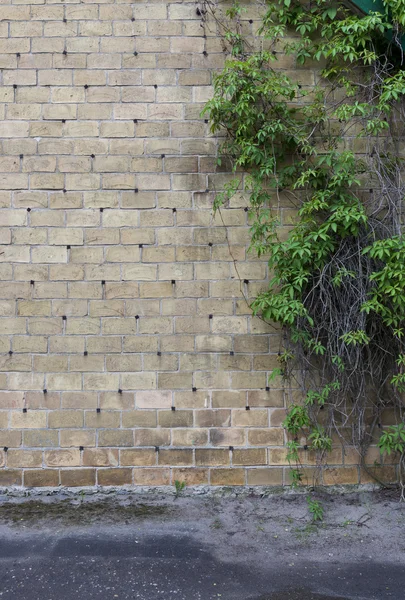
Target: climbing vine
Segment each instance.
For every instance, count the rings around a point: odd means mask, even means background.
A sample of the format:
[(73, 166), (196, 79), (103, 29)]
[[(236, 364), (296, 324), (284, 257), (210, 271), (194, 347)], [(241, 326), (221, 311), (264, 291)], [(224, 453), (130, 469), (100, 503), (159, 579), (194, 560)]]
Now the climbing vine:
[[(403, 232), (405, 183), (404, 179), (405, 73), (405, 0), (382, 0), (382, 10), (363, 15), (348, 9), (344, 2), (332, 0), (266, 0), (256, 2), (262, 16), (255, 35), (246, 35), (248, 21), (242, 5), (234, 1), (226, 10), (214, 0), (198, 2), (204, 26), (213, 23), (222, 40), (228, 56), (225, 66), (215, 77), (214, 94), (204, 109), (211, 119), (212, 132), (226, 132), (219, 161), (231, 161), (236, 178), (214, 200), (217, 211), (238, 191), (248, 196), (251, 224), (251, 251), (268, 260), (271, 276), (268, 288), (252, 302), (253, 313), (282, 328), (278, 367), (272, 377), (282, 379), (290, 398), (284, 426), (288, 436), (288, 459), (291, 464), (293, 483), (301, 482), (300, 456), (303, 448), (315, 451), (320, 467), (337, 440), (356, 447), (365, 470), (367, 449), (378, 433), (380, 453), (398, 453), (402, 483), (405, 451), (404, 403), (405, 381), (405, 238)], [(390, 428), (380, 430), (382, 413), (389, 407), (396, 417)], [(282, 219), (286, 213), (294, 213), (295, 223), (288, 228)], [(297, 389), (301, 391), (302, 401), (297, 399)], [(378, 479), (376, 468), (371, 474)]]

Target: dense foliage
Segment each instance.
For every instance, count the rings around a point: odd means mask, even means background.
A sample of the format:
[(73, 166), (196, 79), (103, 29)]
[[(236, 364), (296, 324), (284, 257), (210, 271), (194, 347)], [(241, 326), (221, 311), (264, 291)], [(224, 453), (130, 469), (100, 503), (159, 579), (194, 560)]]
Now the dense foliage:
[[(405, 25), (405, 0), (383, 0), (384, 11), (363, 15), (349, 10), (341, 0), (269, 0), (261, 2), (264, 17), (255, 42), (243, 36), (243, 8), (235, 1), (225, 15), (219, 16), (215, 1), (204, 0), (202, 14), (210, 13), (228, 46), (229, 57), (223, 70), (216, 76), (214, 97), (207, 105), (213, 132), (226, 131), (221, 160), (232, 160), (236, 178), (216, 200), (217, 210), (241, 189), (250, 199), (252, 250), (268, 259), (271, 275), (269, 289), (253, 300), (252, 307), (257, 315), (282, 327), (283, 333), (279, 356), (280, 367), (272, 376), (281, 377), (292, 396), (284, 425), (288, 433), (288, 458), (294, 464), (293, 481), (300, 481), (300, 452), (303, 445), (316, 452), (320, 462), (331, 449), (334, 436), (357, 447), (362, 462), (386, 406), (395, 407), (395, 423), (381, 435), (381, 452), (398, 452), (403, 464), (405, 451), (405, 437), (402, 394), (405, 390), (405, 238), (402, 231), (405, 187), (403, 176), (405, 75), (403, 49)], [(282, 220), (285, 207), (295, 210), (295, 224), (287, 230)], [(277, 63), (287, 56), (293, 58), (295, 69), (284, 70)], [(298, 401), (294, 387), (302, 390), (304, 401)], [(238, 178), (241, 171), (249, 174)]]

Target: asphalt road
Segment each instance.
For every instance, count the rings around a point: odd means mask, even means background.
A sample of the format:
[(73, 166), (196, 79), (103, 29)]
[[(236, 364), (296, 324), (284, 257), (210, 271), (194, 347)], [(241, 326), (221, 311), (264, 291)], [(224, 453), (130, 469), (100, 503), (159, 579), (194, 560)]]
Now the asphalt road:
[(238, 505), (239, 517), (234, 512), (235, 507), (200, 505), (200, 512), (189, 502), (182, 507), (171, 499), (166, 512), (139, 515), (119, 512), (113, 519), (114, 507), (110, 504), (110, 511), (93, 511), (87, 516), (86, 507), (74, 506), (80, 515), (79, 521), (72, 521), (61, 506), (60, 518), (56, 518), (58, 508), (53, 505), (51, 517), (45, 511), (24, 514), (24, 507), (19, 506), (16, 517), (9, 510), (0, 529), (0, 600), (114, 600), (171, 600), (402, 600), (405, 596), (405, 565), (402, 559), (393, 563), (385, 553), (376, 552), (380, 560), (370, 557), (368, 547), (361, 546), (355, 557), (352, 552), (357, 539), (348, 540), (347, 550), (336, 545), (333, 553), (326, 553), (321, 540), (313, 539), (279, 542), (280, 530), (260, 531), (259, 537), (248, 528), (236, 542), (238, 524), (243, 525), (242, 506)]

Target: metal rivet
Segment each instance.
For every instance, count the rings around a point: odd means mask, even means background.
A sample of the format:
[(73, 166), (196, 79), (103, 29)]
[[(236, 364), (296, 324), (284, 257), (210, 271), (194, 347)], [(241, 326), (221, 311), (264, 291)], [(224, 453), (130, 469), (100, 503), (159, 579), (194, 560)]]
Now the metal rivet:
[(159, 452), (159, 447), (157, 446), (155, 446), (155, 452)]
[(158, 86), (156, 85), (158, 84), (154, 84), (154, 87), (156, 90)]
[(136, 315), (135, 318), (137, 320), (140, 318), (139, 315)]
[(157, 353), (157, 356), (161, 356), (161, 352), (159, 350)]
[(88, 352), (86, 349), (84, 352), (84, 356), (88, 356)]
[(208, 244), (209, 247), (212, 247), (213, 245), (212, 241), (211, 243), (210, 241)]
[(234, 447), (233, 446), (229, 446), (229, 451), (233, 451), (234, 449)]
[(34, 283), (34, 280), (31, 280), (30, 283), (32, 285), (34, 285), (35, 281)]
[(12, 349), (11, 351), (10, 349), (8, 354), (11, 356), (13, 353)]
[(207, 50), (206, 52), (204, 49), (203, 54), (204, 56), (208, 56)]
[(171, 280), (172, 285), (175, 285), (176, 283), (176, 281), (175, 280)]
[(102, 280), (101, 283), (103, 285), (105, 285), (106, 281), (104, 280)]
[(65, 322), (67, 319), (67, 318), (64, 314), (64, 316), (62, 316), (62, 318)]
[(248, 279), (244, 279), (244, 283), (247, 284), (249, 284), (249, 280)]
[(250, 406), (246, 406), (245, 409), (246, 407), (246, 411), (250, 411)]
[(139, 248), (143, 248), (143, 244), (139, 244)]
[(97, 408), (96, 411), (97, 413), (101, 413), (101, 409), (99, 408)]
[(134, 53), (134, 56), (136, 56), (138, 55), (138, 52), (134, 51), (133, 55)]
[(161, 154), (161, 157), (162, 159), (165, 158), (165, 154)]
[(43, 393), (46, 394), (47, 394), (47, 389), (43, 389)]
[(118, 390), (119, 395), (120, 394), (122, 394), (122, 390), (120, 387)]
[(93, 158), (95, 158), (95, 154), (91, 154), (91, 158), (95, 159)]
[(17, 89), (17, 84), (13, 84), (13, 88), (16, 89)]
[(209, 319), (212, 319), (213, 317), (213, 316), (211, 313), (209, 316)]
[(22, 411), (23, 413), (27, 413), (27, 408), (24, 407)]
[(195, 388), (194, 386), (192, 389), (193, 392), (196, 392), (197, 390), (196, 386)]
[(70, 250), (71, 248), (71, 246), (69, 245), (67, 245), (67, 249)]
[(136, 125), (138, 123), (138, 119), (133, 119), (133, 121)]
[(230, 351), (230, 356), (234, 356), (234, 351)]
[(174, 208), (172, 209), (173, 213), (176, 213), (178, 211), (176, 210), (178, 209)]
[(86, 89), (88, 89), (89, 85), (88, 87), (88, 84), (85, 84), (84, 87)]
[(171, 408), (171, 409), (173, 412), (177, 410), (176, 409), (173, 405)]
[(4, 446), (6, 447), (3, 448), (5, 453), (6, 452), (8, 451), (8, 447)]
[(265, 388), (268, 393), (270, 391), (270, 387), (269, 386), (265, 386), (267, 387)]
[(83, 451), (84, 449), (83, 445), (82, 447), (81, 445), (79, 448), (80, 451)]
[(138, 188), (135, 188), (134, 192), (137, 193), (138, 193), (139, 189), (138, 191)]
[(19, 157), (21, 159), (23, 159), (24, 155), (22, 154), (20, 154)]
[(31, 212), (31, 208), (27, 208), (27, 212)]

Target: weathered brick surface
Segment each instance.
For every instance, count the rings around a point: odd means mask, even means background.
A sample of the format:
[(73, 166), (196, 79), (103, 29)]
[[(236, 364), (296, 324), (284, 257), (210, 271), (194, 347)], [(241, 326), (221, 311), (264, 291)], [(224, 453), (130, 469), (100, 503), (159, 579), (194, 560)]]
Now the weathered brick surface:
[[(235, 485), (277, 485), (288, 482), (282, 426), (284, 394), (274, 383), (268, 389), (268, 374), (278, 365), (279, 331), (252, 317), (247, 302), (267, 284), (267, 264), (247, 254), (249, 227), (245, 194), (239, 193), (219, 215), (212, 215), (213, 196), (231, 177), (215, 164), (218, 145), (200, 111), (212, 92), (213, 74), (225, 61), (214, 24), (202, 27), (195, 1), (155, 0), (56, 3), (52, 0), (4, 1), (0, 7), (0, 253), (0, 424), (0, 485), (50, 486), (109, 485), (166, 485), (182, 479), (189, 484)], [(348, 454), (343, 468), (337, 451), (323, 482), (354, 483), (359, 476), (355, 453)], [(258, 24), (256, 4), (251, 1), (242, 17), (243, 30), (251, 37)], [(311, 86), (316, 75), (310, 70), (299, 70), (302, 85)], [(291, 58), (279, 56), (279, 67), (294, 74)], [(282, 217), (287, 232), (291, 210), (286, 202)]]

